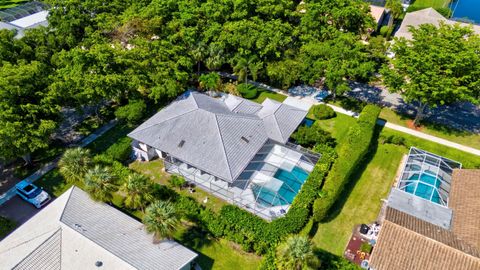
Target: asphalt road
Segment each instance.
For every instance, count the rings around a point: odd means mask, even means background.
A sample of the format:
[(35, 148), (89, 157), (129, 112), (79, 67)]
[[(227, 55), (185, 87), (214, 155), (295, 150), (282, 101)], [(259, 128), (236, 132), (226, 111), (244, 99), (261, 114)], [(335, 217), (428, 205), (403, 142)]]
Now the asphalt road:
[(22, 199), (17, 195), (12, 198), (0, 206), (0, 216), (3, 216), (11, 220), (15, 221), (17, 226), (20, 226), (36, 214), (41, 210), (36, 208)]

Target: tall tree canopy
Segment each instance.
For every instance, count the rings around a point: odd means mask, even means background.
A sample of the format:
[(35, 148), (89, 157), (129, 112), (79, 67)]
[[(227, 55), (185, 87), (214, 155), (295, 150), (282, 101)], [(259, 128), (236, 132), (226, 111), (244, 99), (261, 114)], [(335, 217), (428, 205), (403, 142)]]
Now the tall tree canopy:
[(55, 130), (58, 117), (58, 112), (59, 108), (48, 94), (46, 90), (48, 83), (48, 67), (41, 63), (36, 61), (29, 63), (23, 61), (16, 65), (5, 62), (0, 68), (0, 158), (9, 159), (21, 156), (26, 157), (26, 161), (30, 162), (28, 155), (34, 151), (48, 146), (50, 134)]
[(390, 64), (382, 69), (385, 84), (394, 92), (400, 92), (407, 102), (412, 102), (417, 106), (416, 125), (423, 117), (427, 107), (435, 107), (462, 101), (468, 101), (478, 104), (480, 96), (480, 37), (474, 34), (471, 29), (453, 25), (441, 24), (438, 28), (432, 25), (426, 24), (419, 27), (410, 29), (413, 35), (413, 40), (397, 39), (392, 48), (395, 55)]
[[(360, 0), (308, 0), (299, 6), (299, 1), (283, 0), (226, 0), (222, 1), (204, 0), (109, 0), (45, 0), (51, 7), (48, 27), (27, 31), (21, 40), (14, 39), (14, 32), (0, 31), (0, 66), (6, 66), (0, 72), (1, 79), (7, 88), (0, 90), (8, 99), (17, 101), (10, 109), (0, 113), (3, 126), (0, 130), (5, 139), (2, 143), (16, 146), (11, 150), (2, 150), (1, 157), (10, 158), (47, 146), (49, 137), (59, 120), (56, 115), (59, 108), (113, 101), (124, 104), (130, 99), (149, 99), (156, 102), (162, 102), (176, 96), (187, 88), (195, 70), (200, 73), (203, 69), (235, 72), (247, 79), (257, 79), (287, 88), (294, 83), (310, 83), (324, 77), (332, 89), (344, 91), (344, 80), (361, 78), (370, 71), (370, 64), (363, 64), (365, 48), (358, 40), (373, 24), (367, 4)], [(11, 132), (13, 127), (23, 126), (23, 132)], [(34, 71), (33, 75), (27, 75), (26, 69)], [(28, 111), (21, 105), (26, 103), (29, 107)]]

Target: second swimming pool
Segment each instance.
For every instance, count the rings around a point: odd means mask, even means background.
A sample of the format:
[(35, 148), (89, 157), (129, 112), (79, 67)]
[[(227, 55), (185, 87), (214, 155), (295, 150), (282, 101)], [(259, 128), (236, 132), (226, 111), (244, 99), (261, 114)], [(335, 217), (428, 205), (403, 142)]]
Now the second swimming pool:
[(429, 171), (425, 171), (421, 174), (417, 173), (413, 174), (409, 179), (413, 182), (406, 186), (405, 191), (412, 194), (439, 204), (440, 204), (440, 196), (437, 190), (440, 186), (441, 180), (435, 176), (435, 173)]

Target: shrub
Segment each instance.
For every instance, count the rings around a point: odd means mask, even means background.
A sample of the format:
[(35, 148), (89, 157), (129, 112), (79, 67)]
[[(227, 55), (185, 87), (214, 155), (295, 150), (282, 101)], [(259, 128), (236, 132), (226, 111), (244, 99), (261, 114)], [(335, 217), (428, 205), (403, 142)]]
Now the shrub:
[(324, 119), (328, 119), (332, 118), (336, 116), (336, 114), (332, 108), (324, 104), (318, 104), (320, 105), (315, 105), (313, 108), (313, 113), (315, 117), (316, 118), (321, 120)]
[(356, 124), (349, 129), (346, 143), (341, 146), (338, 153), (338, 157), (327, 177), (324, 185), (322, 189), (322, 197), (317, 199), (314, 204), (314, 219), (318, 222), (324, 219), (330, 209), (342, 192), (344, 187), (368, 151), (371, 140), (373, 136), (376, 123), (380, 111), (379, 107), (372, 105), (367, 105), (362, 112)]
[(386, 37), (388, 32), (390, 28), (387, 26), (385, 25), (381, 27), (380, 30), (380, 35), (384, 37)]
[(318, 125), (313, 124), (311, 127), (303, 126), (299, 127), (297, 131), (290, 136), (295, 140), (296, 143), (306, 147), (312, 147), (317, 144), (333, 146), (335, 145), (335, 139), (331, 137), (330, 133), (324, 130)]
[(15, 227), (16, 226), (14, 221), (8, 219), (1, 216), (0, 217), (0, 239), (1, 239), (13, 230)]
[(393, 144), (402, 146), (406, 146), (405, 138), (401, 136), (397, 135), (385, 135), (381, 134), (379, 139), (380, 143), (385, 144)]
[(450, 8), (446, 7), (439, 7), (434, 9), (446, 18), (450, 18), (452, 15), (452, 10)]
[(250, 84), (248, 84), (242, 83), (237, 86), (237, 90), (242, 96), (243, 97), (248, 99), (252, 99), (257, 97), (258, 91), (256, 87)]
[(132, 151), (131, 144), (132, 140), (131, 139), (127, 137), (123, 137), (113, 144), (105, 151), (105, 155), (110, 158), (118, 161), (123, 162), (127, 161), (131, 157)]
[(184, 178), (180, 176), (175, 175), (171, 175), (169, 179), (170, 186), (173, 187), (178, 188), (182, 188), (185, 184), (186, 182)]
[(367, 104), (367, 103), (352, 97), (342, 97), (340, 101), (341, 107), (348, 110), (360, 113)]
[(126, 105), (120, 107), (115, 111), (115, 115), (117, 119), (124, 121), (125, 121), (130, 125), (132, 125), (139, 121), (143, 116), (146, 110), (146, 105), (144, 101), (142, 100), (132, 100)]

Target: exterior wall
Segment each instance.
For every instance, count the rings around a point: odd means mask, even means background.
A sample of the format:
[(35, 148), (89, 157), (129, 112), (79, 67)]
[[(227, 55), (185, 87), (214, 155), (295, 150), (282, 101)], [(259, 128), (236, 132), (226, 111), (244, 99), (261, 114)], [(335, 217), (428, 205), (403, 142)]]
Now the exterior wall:
[(158, 154), (156, 149), (145, 144), (137, 141), (133, 141), (132, 144), (132, 149), (134, 154), (137, 159), (142, 160), (149, 161), (156, 157), (157, 157)]

